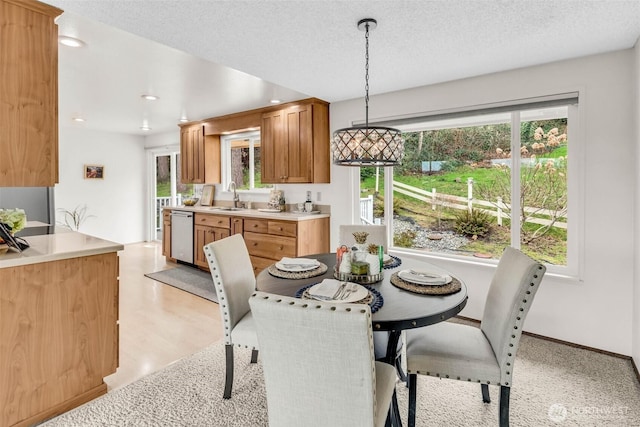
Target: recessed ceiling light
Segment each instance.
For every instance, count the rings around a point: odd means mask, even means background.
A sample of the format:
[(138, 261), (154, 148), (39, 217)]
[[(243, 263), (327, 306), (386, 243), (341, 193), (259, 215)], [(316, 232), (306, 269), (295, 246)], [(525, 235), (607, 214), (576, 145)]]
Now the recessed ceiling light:
[(148, 126), (141, 126), (140, 129), (144, 131), (148, 131), (152, 129)]
[(85, 46), (85, 42), (79, 39), (68, 36), (59, 36), (58, 39), (59, 43), (66, 46), (70, 47), (74, 47), (76, 48)]
[(85, 122), (85, 119), (81, 117), (73, 117), (72, 120), (76, 122)]
[(184, 123), (190, 121), (185, 117), (184, 117), (180, 119), (180, 122)]
[(140, 96), (143, 97), (141, 98), (148, 100), (157, 100), (160, 98), (154, 95), (148, 94), (144, 94)]
[(273, 104), (277, 104), (281, 103), (281, 100), (277, 99), (272, 99), (269, 101)]

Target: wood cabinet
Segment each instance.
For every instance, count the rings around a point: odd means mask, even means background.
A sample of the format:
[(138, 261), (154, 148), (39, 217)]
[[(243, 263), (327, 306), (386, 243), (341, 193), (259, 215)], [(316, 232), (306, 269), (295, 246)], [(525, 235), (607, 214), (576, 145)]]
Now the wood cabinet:
[(244, 219), (244, 237), (251, 259), (255, 275), (266, 267), (278, 261), (283, 257), (295, 257), (318, 253), (329, 252), (329, 218), (322, 218), (300, 221), (288, 221), (265, 219)]
[(203, 246), (231, 235), (231, 217), (196, 213), (194, 223), (194, 265), (208, 270), (208, 262), (203, 250)]
[(2, 306), (0, 313), (0, 426), (25, 426), (32, 425), (93, 399), (107, 392), (103, 378), (115, 372), (118, 365), (118, 273), (119, 269), (117, 252), (10, 267), (1, 269), (0, 299)]
[(328, 104), (313, 102), (293, 106), (273, 111), (265, 112), (262, 117), (261, 134), (261, 179), (263, 183), (330, 183), (330, 160), (328, 108)]
[(163, 221), (162, 244), (162, 254), (166, 257), (171, 257), (171, 214), (169, 210), (163, 210)]
[(0, 187), (31, 186), (52, 186), (58, 182), (58, 74), (57, 27), (54, 20), (63, 10), (32, 0), (0, 0), (0, 47), (2, 65), (0, 69), (0, 150), (2, 154), (0, 164)]
[(221, 163), (220, 140), (219, 136), (211, 135), (205, 137), (204, 130), (204, 126), (200, 124), (181, 127), (180, 150), (180, 175), (182, 183), (220, 183), (221, 175)]

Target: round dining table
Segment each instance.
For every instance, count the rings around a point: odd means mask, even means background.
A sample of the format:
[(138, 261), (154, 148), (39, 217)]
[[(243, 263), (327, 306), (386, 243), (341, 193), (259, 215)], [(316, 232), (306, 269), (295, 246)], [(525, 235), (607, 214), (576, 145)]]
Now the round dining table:
[[(457, 292), (445, 295), (429, 295), (417, 293), (396, 287), (390, 280), (392, 274), (405, 269), (412, 269), (453, 276), (445, 270), (433, 264), (407, 257), (394, 257), (396, 267), (383, 269), (384, 275), (383, 279), (375, 283), (363, 286), (374, 289), (381, 295), (384, 304), (371, 314), (376, 348), (381, 340), (375, 338), (381, 334), (374, 332), (387, 332), (385, 355), (379, 360), (396, 366), (401, 377), (405, 379), (398, 362), (398, 349), (402, 330), (428, 326), (448, 319), (459, 313), (465, 306), (468, 298), (466, 285), (456, 277), (461, 286)], [(335, 252), (326, 254), (306, 255), (305, 258), (314, 258), (327, 266), (327, 270), (324, 274), (301, 279), (284, 278), (271, 275), (268, 268), (261, 271), (256, 278), (256, 286), (257, 290), (285, 296), (296, 296), (301, 289), (329, 278), (334, 278), (334, 268), (337, 260)], [(394, 426), (402, 426), (397, 400), (394, 394), (389, 421)]]
[[(467, 287), (458, 277), (454, 278), (461, 282), (461, 289), (454, 293), (446, 295), (425, 295), (398, 288), (390, 282), (390, 278), (393, 273), (406, 269), (417, 269), (442, 274), (452, 275), (451, 273), (433, 264), (407, 257), (397, 257), (401, 264), (393, 268), (384, 269), (384, 278), (379, 282), (364, 286), (378, 291), (383, 298), (383, 305), (372, 314), (372, 323), (373, 331), (388, 331), (387, 349), (383, 361), (391, 364), (395, 364), (399, 339), (402, 331), (408, 329), (428, 326), (448, 319), (457, 314), (465, 307), (467, 300)], [(336, 261), (335, 252), (326, 254), (306, 255), (305, 258), (314, 258), (328, 266), (326, 273), (313, 277), (301, 279), (291, 279), (272, 276), (266, 268), (258, 274), (256, 286), (257, 290), (285, 296), (295, 296), (300, 289), (311, 284), (320, 283), (323, 279), (334, 278), (334, 268)]]

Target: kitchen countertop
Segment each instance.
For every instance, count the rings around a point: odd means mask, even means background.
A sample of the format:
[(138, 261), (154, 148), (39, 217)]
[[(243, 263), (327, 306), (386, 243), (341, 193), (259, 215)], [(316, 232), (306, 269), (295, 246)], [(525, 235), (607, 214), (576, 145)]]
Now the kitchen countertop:
[(57, 231), (53, 234), (30, 236), (24, 239), (31, 245), (21, 253), (10, 250), (7, 253), (0, 255), (0, 269), (52, 261), (96, 255), (114, 252), (124, 249), (124, 245), (95, 237), (72, 231), (63, 230)]
[(249, 209), (243, 208), (236, 210), (224, 210), (217, 206), (186, 206), (165, 207), (164, 209), (169, 211), (176, 210), (219, 215), (253, 218), (275, 219), (289, 221), (301, 221), (322, 218), (330, 218), (330, 213), (315, 213), (317, 214), (292, 212), (277, 212), (273, 213), (269, 212), (263, 212), (256, 209)]

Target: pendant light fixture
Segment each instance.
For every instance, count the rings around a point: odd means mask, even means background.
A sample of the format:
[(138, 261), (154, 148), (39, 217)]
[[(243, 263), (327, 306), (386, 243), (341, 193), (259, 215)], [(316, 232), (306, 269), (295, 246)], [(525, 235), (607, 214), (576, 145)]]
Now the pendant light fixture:
[(359, 21), (357, 25), (358, 29), (365, 32), (366, 49), (365, 86), (365, 124), (337, 130), (333, 135), (331, 149), (334, 163), (343, 166), (391, 166), (398, 165), (403, 157), (404, 149), (404, 142), (398, 129), (379, 126), (369, 126), (369, 31), (375, 29), (378, 22), (370, 17)]

